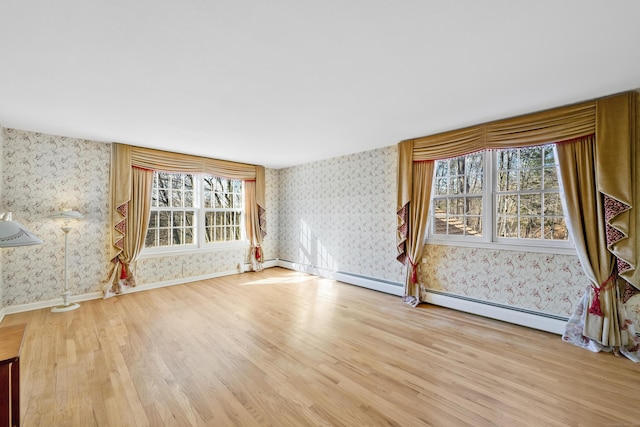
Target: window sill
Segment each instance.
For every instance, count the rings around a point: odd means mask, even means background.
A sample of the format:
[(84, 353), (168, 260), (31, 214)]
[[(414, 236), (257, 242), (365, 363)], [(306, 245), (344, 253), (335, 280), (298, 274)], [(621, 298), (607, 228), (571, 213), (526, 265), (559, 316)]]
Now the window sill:
[(174, 247), (144, 251), (140, 254), (139, 259), (146, 259), (164, 257), (182, 256), (210, 252), (215, 252), (239, 249), (244, 249), (249, 247), (249, 240), (244, 240), (242, 241), (211, 244), (201, 247), (193, 247), (181, 249), (178, 249)]
[(458, 240), (455, 241), (449, 240), (431, 238), (424, 243), (427, 245), (432, 245), (451, 246), (477, 248), (508, 251), (529, 252), (554, 254), (571, 255), (578, 256), (575, 247), (570, 246), (543, 246), (543, 244), (510, 244), (498, 242), (474, 241), (464, 240), (466, 241)]

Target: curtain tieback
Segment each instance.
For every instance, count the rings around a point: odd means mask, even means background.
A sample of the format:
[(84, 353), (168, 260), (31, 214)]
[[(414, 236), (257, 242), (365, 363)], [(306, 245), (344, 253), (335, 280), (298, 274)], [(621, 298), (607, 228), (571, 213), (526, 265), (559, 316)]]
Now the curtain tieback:
[(413, 262), (413, 261), (410, 257), (409, 260), (411, 268), (411, 273), (410, 280), (412, 284), (414, 284), (418, 282), (417, 271), (418, 264)]
[(613, 279), (615, 278), (615, 271), (609, 278), (598, 287), (597, 288), (594, 284), (590, 285), (594, 292), (594, 296), (590, 307), (588, 311), (590, 314), (601, 317), (604, 315), (601, 308), (600, 295), (601, 291), (607, 289), (611, 287), (613, 283)]

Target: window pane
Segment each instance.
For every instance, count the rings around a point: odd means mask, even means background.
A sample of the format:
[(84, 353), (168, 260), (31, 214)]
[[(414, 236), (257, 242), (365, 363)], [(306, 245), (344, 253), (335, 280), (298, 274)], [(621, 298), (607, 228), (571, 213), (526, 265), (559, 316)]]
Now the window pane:
[(463, 194), (464, 192), (464, 178), (463, 176), (461, 177), (454, 177), (450, 178), (449, 183), (449, 194)]
[(188, 190), (184, 192), (184, 207), (195, 207), (195, 201), (194, 192), (190, 190)]
[(466, 190), (467, 194), (477, 194), (482, 193), (483, 189), (483, 176), (478, 174), (477, 174), (467, 176), (467, 185)]
[(447, 199), (436, 199), (435, 198), (433, 207), (435, 215), (436, 214), (443, 214), (447, 212)]
[(160, 229), (159, 231), (159, 235), (158, 246), (167, 246), (169, 243), (169, 230), (167, 229)]
[(464, 213), (464, 198), (452, 198), (450, 199), (449, 200), (448, 211), (449, 215), (462, 214)]
[(156, 233), (157, 229), (148, 229), (147, 234), (145, 240), (145, 246), (148, 247), (153, 247), (157, 246)]
[(536, 239), (541, 238), (541, 221), (539, 217), (521, 217), (520, 222), (520, 238), (527, 238)]
[(542, 165), (542, 147), (530, 147), (526, 148), (520, 148), (520, 167), (530, 169), (540, 169)]
[(448, 178), (436, 178), (435, 195), (446, 195), (448, 192)]
[(498, 237), (513, 238), (518, 238), (518, 221), (517, 217), (509, 216), (499, 216), (497, 219), (497, 227), (496, 234)]
[(173, 212), (173, 226), (184, 226), (185, 222), (185, 213), (183, 212)]
[(544, 212), (545, 216), (562, 216), (563, 212), (560, 195), (556, 193), (549, 193), (544, 195)]
[(466, 234), (471, 235), (482, 235), (482, 221), (481, 217), (475, 217), (471, 216), (466, 218)]
[(446, 161), (436, 161), (436, 169), (435, 176), (438, 177), (444, 177), (448, 176), (448, 162)]
[(154, 228), (158, 226), (158, 213), (153, 211), (150, 213), (149, 228)]
[(483, 166), (484, 156), (481, 154), (475, 154), (471, 155), (467, 155), (465, 161), (466, 159), (466, 167), (465, 174), (481, 174), (483, 171)]
[(482, 208), (483, 202), (482, 197), (470, 197), (466, 199), (466, 208), (465, 213), (469, 215), (481, 215), (482, 213)]
[(544, 168), (544, 189), (559, 189), (559, 184), (556, 167)]
[(448, 221), (448, 235), (464, 235), (464, 216), (449, 216)]
[(534, 215), (541, 216), (541, 194), (521, 194), (520, 197), (520, 215)]
[(548, 146), (544, 146), (544, 165), (555, 165), (556, 163), (555, 159), (554, 146), (552, 145), (546, 145)]
[(452, 175), (464, 175), (465, 173), (465, 166), (466, 162), (465, 160), (465, 156), (461, 156), (453, 159), (450, 159), (449, 164), (449, 174)]
[(192, 244), (195, 242), (194, 239), (194, 229), (192, 228), (185, 228), (184, 231), (185, 231), (184, 238), (184, 244)]
[(565, 219), (561, 217), (556, 217), (554, 218), (545, 218), (545, 222), (544, 235), (545, 239), (556, 240), (568, 240), (568, 233), (566, 225)]
[(169, 227), (170, 223), (171, 212), (169, 211), (161, 211), (157, 214), (159, 214), (159, 226), (162, 227)]
[(172, 230), (172, 244), (175, 245), (181, 245), (183, 242), (183, 233), (184, 229), (178, 228)]
[(518, 211), (518, 195), (499, 195), (496, 197), (497, 205), (497, 213), (501, 215), (517, 215)]
[(524, 170), (520, 172), (520, 190), (527, 190), (542, 189), (542, 178), (540, 169), (536, 169), (532, 170)]
[(169, 191), (165, 189), (158, 189), (157, 192), (158, 197), (158, 201), (157, 206), (162, 208), (163, 207), (169, 207)]
[(433, 222), (433, 233), (436, 234), (442, 234), (446, 235), (447, 233), (447, 224), (446, 215), (442, 214), (444, 215), (438, 215), (434, 217)]
[(205, 215), (205, 226), (208, 227), (214, 225), (214, 213), (212, 212), (206, 212)]
[(497, 166), (499, 170), (506, 170), (510, 169), (517, 168), (517, 150), (498, 150), (497, 159)]
[(194, 218), (195, 216), (195, 212), (193, 211), (186, 211), (185, 214), (185, 220), (184, 224), (187, 226), (194, 226), (195, 224)]
[(498, 175), (498, 181), (497, 185), (498, 191), (518, 191), (518, 173), (514, 171), (509, 171), (507, 172), (500, 172)]

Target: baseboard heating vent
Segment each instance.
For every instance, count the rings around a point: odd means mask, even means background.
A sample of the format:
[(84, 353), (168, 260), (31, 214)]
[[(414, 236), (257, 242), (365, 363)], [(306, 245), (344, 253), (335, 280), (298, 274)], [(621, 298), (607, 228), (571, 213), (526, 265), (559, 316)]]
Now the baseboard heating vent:
[(564, 331), (568, 318), (561, 316), (507, 305), (434, 290), (426, 289), (423, 295), (426, 302), (490, 318), (533, 328), (561, 335)]

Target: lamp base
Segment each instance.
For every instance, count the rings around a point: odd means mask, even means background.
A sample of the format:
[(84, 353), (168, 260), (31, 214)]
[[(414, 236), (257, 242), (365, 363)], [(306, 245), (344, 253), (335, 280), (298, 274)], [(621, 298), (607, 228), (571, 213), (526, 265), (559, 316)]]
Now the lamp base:
[(80, 305), (76, 303), (71, 303), (69, 300), (70, 296), (70, 292), (69, 291), (65, 291), (62, 295), (63, 300), (63, 304), (52, 308), (51, 312), (64, 312), (73, 310), (79, 308)]
[(80, 305), (76, 303), (71, 303), (67, 305), (62, 305), (53, 307), (50, 312), (63, 312), (70, 311), (76, 309), (80, 307)]

